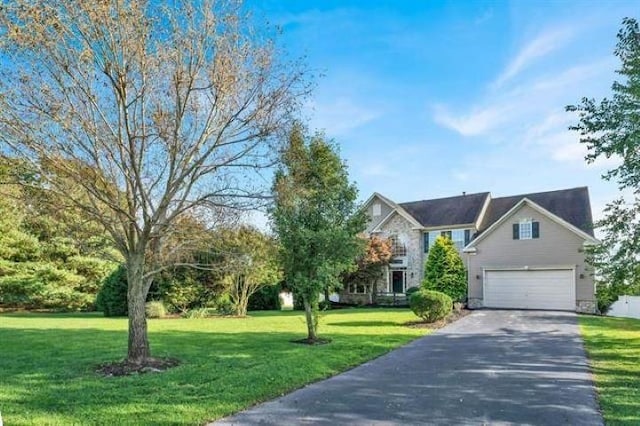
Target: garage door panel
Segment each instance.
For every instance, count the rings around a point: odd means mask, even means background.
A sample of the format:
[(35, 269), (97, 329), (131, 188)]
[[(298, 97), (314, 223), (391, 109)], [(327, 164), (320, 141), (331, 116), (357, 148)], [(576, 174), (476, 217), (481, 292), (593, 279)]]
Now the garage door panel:
[(484, 291), (484, 304), (487, 307), (501, 308), (575, 310), (574, 281), (574, 270), (563, 270), (530, 270), (508, 271), (487, 271), (485, 276)]

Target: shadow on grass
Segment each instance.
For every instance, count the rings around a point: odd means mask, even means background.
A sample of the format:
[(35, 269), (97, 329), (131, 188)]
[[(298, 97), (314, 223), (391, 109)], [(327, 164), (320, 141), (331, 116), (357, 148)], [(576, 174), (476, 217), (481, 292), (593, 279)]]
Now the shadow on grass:
[(229, 414), (259, 401), (269, 399), (313, 381), (332, 375), (381, 354), (416, 337), (408, 334), (381, 335), (331, 334), (332, 343), (314, 347), (290, 343), (305, 335), (294, 332), (216, 332), (163, 330), (150, 332), (152, 356), (178, 358), (182, 364), (163, 373), (107, 378), (99, 376), (95, 371), (98, 364), (122, 359), (126, 353), (127, 330), (107, 330), (96, 328), (0, 328), (1, 355), (0, 360), (0, 405), (6, 424), (47, 422), (56, 423), (111, 424), (132, 423), (156, 424), (197, 423)]
[(401, 325), (396, 322), (390, 321), (368, 321), (353, 321), (337, 322), (333, 322), (327, 323), (328, 326), (347, 327), (396, 327)]
[[(24, 311), (13, 311), (11, 312), (6, 312), (0, 313), (0, 319), (3, 317), (26, 318), (50, 318), (54, 319), (67, 318), (84, 318), (88, 319), (93, 318), (104, 318), (103, 312), (46, 312)], [(127, 317), (112, 317), (121, 319)]]

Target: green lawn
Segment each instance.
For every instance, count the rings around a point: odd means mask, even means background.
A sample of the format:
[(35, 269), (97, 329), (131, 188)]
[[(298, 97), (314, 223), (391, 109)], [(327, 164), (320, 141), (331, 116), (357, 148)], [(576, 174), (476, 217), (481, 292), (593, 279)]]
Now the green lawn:
[(321, 316), (320, 335), (334, 339), (331, 344), (312, 347), (291, 343), (291, 339), (305, 337), (305, 322), (300, 312), (270, 312), (252, 313), (250, 318), (173, 319), (149, 320), (152, 355), (177, 357), (183, 364), (164, 373), (135, 376), (104, 378), (93, 372), (97, 364), (122, 359), (126, 351), (126, 319), (104, 318), (98, 314), (0, 314), (0, 411), (6, 425), (27, 424), (198, 424), (221, 417), (320, 379), (337, 373), (385, 353), (429, 331), (401, 326), (404, 322), (415, 319), (408, 309), (354, 309), (334, 311)]
[(589, 316), (580, 316), (581, 329), (592, 365), (601, 408), (607, 425), (616, 425), (620, 424), (633, 425), (640, 425), (640, 320)]

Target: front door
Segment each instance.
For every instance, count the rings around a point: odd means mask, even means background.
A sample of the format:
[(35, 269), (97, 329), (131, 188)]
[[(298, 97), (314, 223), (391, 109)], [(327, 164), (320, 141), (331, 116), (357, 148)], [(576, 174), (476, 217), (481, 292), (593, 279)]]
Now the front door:
[(401, 270), (393, 270), (392, 273), (392, 289), (394, 293), (404, 293), (404, 279), (405, 271)]

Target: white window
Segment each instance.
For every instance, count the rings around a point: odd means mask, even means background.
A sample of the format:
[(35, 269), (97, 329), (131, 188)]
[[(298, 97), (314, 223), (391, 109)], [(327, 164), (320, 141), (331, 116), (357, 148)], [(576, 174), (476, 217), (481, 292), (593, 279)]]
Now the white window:
[(406, 245), (399, 239), (397, 235), (392, 235), (390, 238), (391, 241), (392, 251), (393, 256), (406, 256), (407, 254)]
[(439, 237), (441, 235), (441, 231), (430, 231), (429, 234), (429, 248), (431, 248), (434, 244), (438, 236)]
[(368, 289), (366, 285), (362, 284), (357, 284), (353, 283), (349, 285), (349, 293), (354, 294), (366, 294), (368, 293)]
[(452, 240), (456, 247), (460, 250), (465, 247), (465, 230), (461, 230), (457, 229), (459, 230), (452, 230), (451, 237)]
[(532, 221), (531, 219), (527, 219), (519, 222), (519, 239), (523, 240), (528, 239), (532, 239)]
[(377, 217), (381, 216), (381, 204), (379, 203), (374, 203), (372, 207), (372, 213), (373, 217)]

